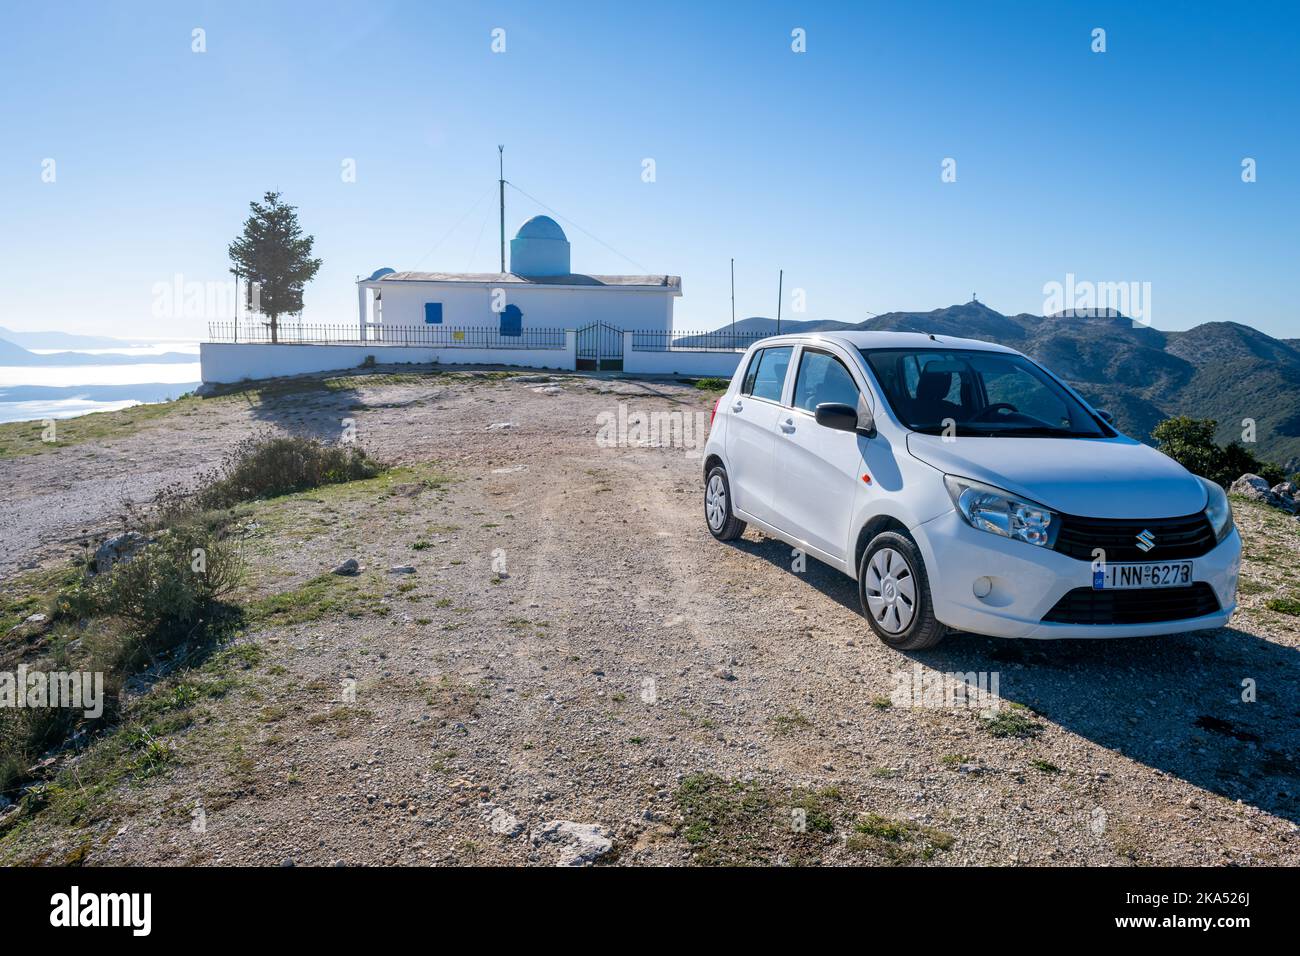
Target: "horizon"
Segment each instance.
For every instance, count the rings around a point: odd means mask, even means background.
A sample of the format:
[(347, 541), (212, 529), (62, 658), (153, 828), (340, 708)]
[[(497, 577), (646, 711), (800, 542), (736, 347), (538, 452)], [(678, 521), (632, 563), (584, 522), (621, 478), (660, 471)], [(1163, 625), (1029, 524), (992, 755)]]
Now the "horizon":
[[(892, 309), (858, 320), (857, 324), (894, 315), (910, 315), (919, 316), (948, 311), (970, 305), (978, 305), (1006, 318), (1014, 318), (1026, 315), (1040, 319), (1058, 318), (1097, 319), (1129, 319), (1135, 327), (1145, 327), (1162, 334), (1184, 332), (1201, 325), (1222, 324), (1242, 326), (1284, 343), (1300, 341), (1300, 329), (1294, 330), (1298, 334), (1274, 336), (1249, 323), (1226, 319), (1212, 319), (1186, 329), (1171, 329), (1145, 323), (1123, 314), (1103, 316), (1004, 312), (981, 300), (972, 300), (929, 309)], [(79, 352), (97, 350), (92, 346), (78, 346), (65, 349), (23, 346), (4, 337), (6, 331), (25, 335), (42, 334), (98, 335), (114, 339), (123, 345), (176, 345), (195, 344), (204, 340), (202, 335), (190, 338), (153, 336), (111, 336), (101, 333), (52, 328), (18, 329), (0, 325), (0, 341), (34, 352), (63, 351)], [(847, 320), (831, 318), (790, 318), (783, 316), (779, 321), (783, 324), (803, 324), (821, 322), (839, 322), (847, 324)], [(736, 324), (756, 320), (778, 322), (775, 315), (755, 314), (735, 317)], [(711, 328), (683, 329), (688, 332), (723, 331), (730, 322), (729, 318), (720, 325)], [(297, 319), (283, 317), (279, 320), (283, 326), (290, 327), (297, 324)], [(256, 318), (250, 320), (241, 313), (241, 323), (245, 321), (259, 322)], [(305, 318), (301, 324), (308, 326), (313, 323)]]
[[(497, 144), (505, 143), (506, 236), (533, 213), (554, 214), (570, 238), (575, 272), (680, 274), (676, 326), (699, 331), (730, 322), (729, 259), (736, 257), (736, 317), (775, 318), (779, 269), (784, 269), (782, 320), (860, 322), (876, 314), (916, 310), (891, 303), (999, 301), (1002, 315), (1045, 314), (1046, 286), (1068, 280), (1144, 287), (1145, 325), (1175, 333), (1211, 321), (1234, 321), (1280, 339), (1300, 335), (1285, 283), (1297, 254), (1296, 128), (1273, 120), (1300, 106), (1300, 69), (1287, 50), (1300, 10), (1266, 3), (1249, 18), (1181, 8), (1177, 21), (1112, 4), (1085, 11), (1015, 4), (989, 11), (942, 3), (864, 10), (831, 5), (794, 11), (766, 2), (745, 14), (663, 3), (653, 17), (565, 3), (541, 9), (391, 2), (366, 5), (143, 4), (127, 9), (80, 3), (13, 13), (0, 46), (0, 74), (24, 94), (0, 104), (0, 120), (12, 134), (0, 160), (0, 203), (6, 210), (4, 327), (135, 339), (197, 341), (222, 314), (156, 316), (157, 289), (177, 277), (214, 287), (230, 281), (226, 247), (263, 191), (281, 189), (325, 263), (305, 294), (304, 324), (354, 321), (355, 279), (379, 268), (497, 271)], [(1105, 29), (1105, 52), (1093, 52), (1093, 29)], [(792, 50), (794, 29), (805, 30), (806, 52)], [(504, 29), (504, 52), (492, 52), (494, 29)], [(1256, 181), (1242, 181), (1247, 158)]]

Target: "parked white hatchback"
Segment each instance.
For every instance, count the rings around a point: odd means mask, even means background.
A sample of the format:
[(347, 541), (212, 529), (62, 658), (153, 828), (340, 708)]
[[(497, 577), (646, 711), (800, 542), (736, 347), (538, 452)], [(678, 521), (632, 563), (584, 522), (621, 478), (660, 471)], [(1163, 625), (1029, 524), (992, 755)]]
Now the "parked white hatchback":
[(899, 332), (829, 332), (771, 337), (751, 346), (717, 406), (704, 454), (705, 514), (710, 532), (722, 542), (738, 538), (749, 524), (856, 579), (862, 609), (878, 637), (894, 648), (913, 650), (934, 646), (949, 629), (1013, 638), (1079, 638), (1154, 635), (1221, 627), (1234, 612), (1241, 545), (1224, 490), (1118, 430), (1068, 385), (1014, 349), (972, 340)]

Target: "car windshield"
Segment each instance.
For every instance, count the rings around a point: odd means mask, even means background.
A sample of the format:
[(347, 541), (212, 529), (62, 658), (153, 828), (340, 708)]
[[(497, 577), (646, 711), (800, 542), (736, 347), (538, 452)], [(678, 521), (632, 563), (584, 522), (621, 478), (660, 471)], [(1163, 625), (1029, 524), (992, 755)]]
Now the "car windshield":
[(885, 397), (898, 418), (911, 429), (928, 434), (970, 436), (1065, 437), (1105, 437), (1109, 432), (1073, 395), (1031, 361), (1017, 354), (972, 350), (926, 349), (861, 349), (863, 355), (885, 393)]

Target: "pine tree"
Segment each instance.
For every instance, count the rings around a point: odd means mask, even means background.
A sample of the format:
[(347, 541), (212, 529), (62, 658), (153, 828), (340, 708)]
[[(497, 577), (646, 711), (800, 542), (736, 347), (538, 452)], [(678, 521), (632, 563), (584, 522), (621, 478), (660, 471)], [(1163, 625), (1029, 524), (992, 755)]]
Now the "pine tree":
[(245, 222), (242, 235), (229, 245), (228, 252), (234, 274), (249, 283), (250, 297), (260, 312), (269, 318), (272, 342), (278, 341), (278, 319), (280, 315), (301, 313), (303, 306), (303, 291), (306, 284), (314, 278), (321, 265), (321, 259), (311, 258), (314, 236), (303, 236), (295, 207), (282, 202), (278, 192), (266, 192), (262, 203), (250, 202), (251, 215)]

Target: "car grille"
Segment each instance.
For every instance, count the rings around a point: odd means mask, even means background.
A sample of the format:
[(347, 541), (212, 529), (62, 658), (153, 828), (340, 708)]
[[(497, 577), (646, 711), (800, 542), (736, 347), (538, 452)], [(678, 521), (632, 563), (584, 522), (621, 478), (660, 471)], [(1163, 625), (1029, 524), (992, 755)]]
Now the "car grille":
[[(1184, 517), (1143, 520), (1086, 518), (1068, 515), (1061, 515), (1061, 525), (1053, 546), (1054, 550), (1082, 560), (1093, 561), (1095, 549), (1102, 549), (1106, 562), (1137, 561), (1158, 561), (1199, 557), (1213, 549), (1217, 543), (1214, 532), (1203, 513)], [(1138, 546), (1138, 535), (1148, 531), (1154, 538), (1154, 548), (1144, 552)]]
[(1074, 589), (1065, 594), (1042, 619), (1045, 623), (1104, 625), (1109, 624), (1140, 624), (1191, 619), (1220, 611), (1220, 604), (1212, 588), (1204, 581), (1185, 587), (1141, 589), (1135, 590), (1095, 590), (1087, 587)]

